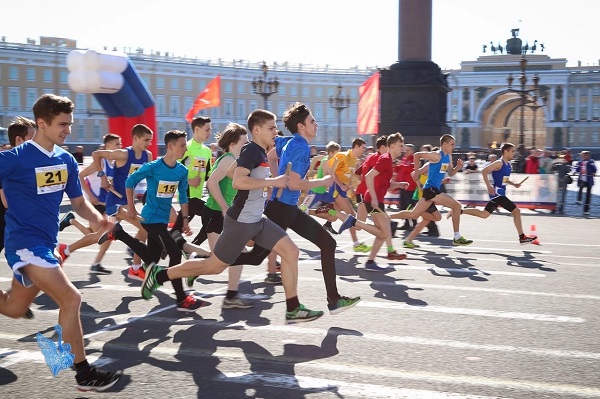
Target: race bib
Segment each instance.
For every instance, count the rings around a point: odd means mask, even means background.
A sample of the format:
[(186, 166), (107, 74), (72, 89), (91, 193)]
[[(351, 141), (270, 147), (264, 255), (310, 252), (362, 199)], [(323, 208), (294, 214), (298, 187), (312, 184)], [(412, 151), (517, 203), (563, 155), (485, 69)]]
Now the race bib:
[(159, 198), (173, 198), (177, 189), (178, 185), (178, 181), (170, 181), (160, 180), (158, 183), (158, 187), (156, 196)]
[(449, 167), (449, 163), (442, 163), (440, 167), (440, 173), (446, 173), (448, 171)]
[(192, 170), (199, 172), (206, 172), (207, 160), (203, 158), (194, 157), (193, 161), (192, 162)]
[(129, 176), (139, 169), (143, 164), (133, 164), (133, 162), (130, 166), (129, 172), (128, 175)]
[(65, 189), (68, 178), (67, 164), (61, 164), (50, 166), (35, 168), (37, 192), (38, 195), (51, 193), (63, 190)]
[(509, 180), (509, 176), (503, 176), (502, 183), (504, 185), (506, 185), (507, 184)]

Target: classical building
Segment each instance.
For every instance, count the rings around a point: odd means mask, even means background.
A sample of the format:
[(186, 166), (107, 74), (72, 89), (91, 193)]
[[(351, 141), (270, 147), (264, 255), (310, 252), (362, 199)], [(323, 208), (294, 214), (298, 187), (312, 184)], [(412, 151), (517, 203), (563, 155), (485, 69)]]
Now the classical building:
[[(448, 87), (446, 123), (457, 138), (457, 147), (463, 150), (486, 148), (507, 140), (518, 144), (521, 140), (526, 147), (561, 149), (568, 147), (576, 151), (584, 148), (600, 152), (600, 66), (567, 67), (565, 58), (553, 58), (538, 51), (525, 53), (527, 90), (532, 86), (534, 73), (539, 77), (537, 102), (533, 104), (529, 96), (523, 108), (520, 94), (508, 89), (507, 79), (510, 73), (514, 78), (512, 89), (520, 88), (521, 54), (503, 54), (496, 49), (495, 54), (481, 56), (474, 61), (463, 61), (460, 70), (446, 70)], [(221, 107), (202, 111), (212, 118), (215, 131), (220, 130), (230, 121), (244, 124), (249, 111), (264, 106), (263, 97), (254, 93), (252, 82), (263, 75), (263, 63), (240, 60), (206, 60), (177, 57), (165, 52), (149, 52), (140, 49), (125, 49), (156, 100), (157, 124), (159, 132), (175, 129), (190, 131), (184, 117), (197, 95), (213, 77), (221, 75)], [(78, 46), (75, 40), (49, 37), (41, 37), (39, 43), (33, 39), (23, 44), (0, 41), (0, 126), (5, 128), (16, 115), (31, 116), (31, 106), (42, 93), (54, 93), (72, 98), (76, 106), (75, 121), (68, 145), (84, 145), (87, 153), (98, 146), (109, 125), (104, 112), (92, 95), (73, 93), (67, 83), (66, 55)], [(269, 78), (278, 78), (278, 92), (269, 97), (265, 107), (281, 116), (289, 104), (295, 101), (303, 101), (311, 108), (320, 126), (315, 144), (323, 146), (330, 140), (338, 141), (338, 111), (330, 105), (330, 98), (335, 97), (340, 83), (344, 95), (350, 98), (349, 108), (340, 111), (341, 141), (347, 147), (356, 135), (358, 88), (377, 68), (332, 69), (326, 65), (320, 66), (273, 62), (267, 65)], [(4, 132), (0, 130), (0, 144), (8, 141)]]

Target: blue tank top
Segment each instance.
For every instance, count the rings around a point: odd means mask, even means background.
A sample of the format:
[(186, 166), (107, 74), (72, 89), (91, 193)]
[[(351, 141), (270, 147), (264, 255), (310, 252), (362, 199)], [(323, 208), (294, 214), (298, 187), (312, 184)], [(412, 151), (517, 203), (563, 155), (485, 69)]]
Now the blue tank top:
[(108, 193), (106, 199), (106, 206), (109, 208), (114, 205), (125, 205), (127, 202), (125, 187), (125, 182), (129, 176), (143, 165), (143, 164), (148, 162), (148, 155), (146, 151), (143, 151), (140, 158), (135, 158), (135, 152), (131, 147), (127, 147), (128, 155), (127, 161), (123, 166), (114, 168), (113, 183), (113, 188), (124, 197), (123, 198), (119, 198), (111, 192)]
[(434, 187), (440, 189), (441, 187), (442, 181), (449, 169), (450, 163), (450, 155), (445, 153), (440, 150), (439, 152), (441, 156), (440, 162), (434, 163), (429, 163), (428, 177), (425, 183), (424, 188)]
[(498, 196), (505, 196), (506, 188), (506, 184), (512, 171), (511, 164), (502, 160), (503, 166), (498, 170), (492, 172), (493, 184), (496, 194), (495, 196), (489, 196), (492, 198)]

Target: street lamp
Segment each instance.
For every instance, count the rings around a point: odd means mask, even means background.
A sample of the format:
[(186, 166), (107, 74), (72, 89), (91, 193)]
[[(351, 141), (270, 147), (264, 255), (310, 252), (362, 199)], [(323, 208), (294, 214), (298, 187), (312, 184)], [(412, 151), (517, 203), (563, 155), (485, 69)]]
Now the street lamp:
[[(520, 120), (519, 143), (520, 148), (524, 148), (524, 130), (525, 126), (524, 113), (525, 105), (534, 111), (533, 132), (533, 145), (535, 145), (535, 116), (537, 109), (543, 106), (543, 104), (537, 104), (537, 95), (539, 91), (539, 82), (540, 78), (536, 72), (532, 79), (533, 84), (531, 88), (526, 88), (527, 80), (526, 73), (527, 61), (524, 54), (523, 54), (520, 60), (520, 68), (521, 72), (518, 78), (520, 83), (520, 88), (512, 88), (513, 79), (512, 73), (507, 76), (508, 90), (520, 96)], [(540, 98), (545, 102), (545, 95)]]
[(265, 61), (263, 61), (263, 65), (261, 67), (262, 73), (263, 71), (263, 76), (258, 78), (254, 78), (251, 84), (252, 86), (253, 93), (262, 96), (264, 101), (264, 109), (267, 110), (267, 101), (270, 96), (278, 92), (279, 81), (276, 77), (274, 78), (268, 79), (267, 75), (268, 73), (268, 68)]
[(350, 102), (350, 98), (343, 95), (342, 92), (343, 87), (340, 82), (337, 87), (337, 92), (336, 96), (330, 96), (329, 99), (330, 106), (338, 112), (338, 123), (337, 142), (341, 145), (342, 136), (341, 129), (341, 112), (345, 109), (349, 107)]

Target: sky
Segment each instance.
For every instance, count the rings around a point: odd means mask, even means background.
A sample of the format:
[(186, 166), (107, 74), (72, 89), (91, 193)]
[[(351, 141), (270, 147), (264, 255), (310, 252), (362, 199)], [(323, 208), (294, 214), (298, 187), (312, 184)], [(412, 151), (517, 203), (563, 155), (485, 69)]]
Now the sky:
[[(345, 68), (387, 67), (398, 59), (398, 0), (305, 0), (301, 1), (275, 0), (252, 1), (248, 0), (104, 0), (100, 2), (64, 0), (49, 7), (47, 0), (28, 0), (25, 7), (18, 1), (3, 2), (0, 36), (5, 36), (7, 42), (25, 43), (29, 37), (38, 41), (40, 36), (55, 36), (77, 40), (77, 47), (82, 48), (141, 48), (148, 54), (151, 50), (200, 59), (247, 60), (253, 62), (281, 63), (285, 62)], [(505, 45), (513, 28), (520, 28), (520, 38), (531, 46), (535, 40), (546, 45), (543, 53), (554, 58), (567, 58), (567, 66), (576, 66), (579, 60), (584, 65), (598, 65), (600, 57), (595, 35), (597, 20), (598, 0), (433, 0), (432, 60), (443, 69), (459, 69), (461, 61), (472, 61), (483, 55), (489, 55), (490, 42)], [(483, 44), (488, 44), (487, 54), (482, 53)]]

